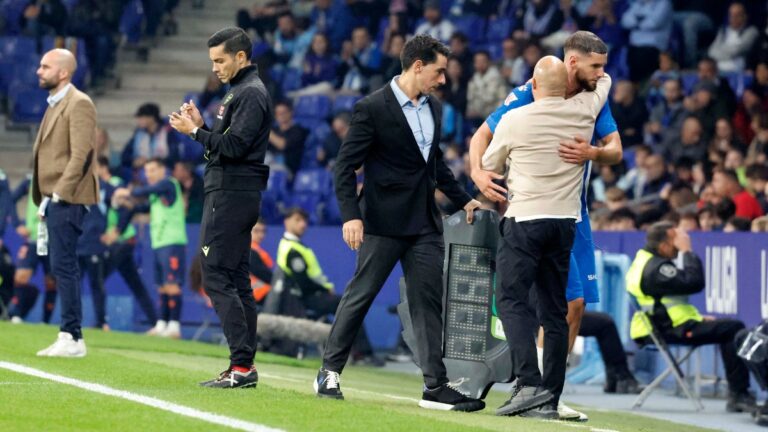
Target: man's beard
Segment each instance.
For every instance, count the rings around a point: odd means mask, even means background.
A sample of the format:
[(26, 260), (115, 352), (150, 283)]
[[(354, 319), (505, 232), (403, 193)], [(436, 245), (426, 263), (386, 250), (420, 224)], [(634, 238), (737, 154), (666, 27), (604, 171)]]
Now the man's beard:
[(596, 83), (593, 83), (590, 81), (581, 77), (577, 74), (576, 79), (578, 83), (581, 88), (582, 89), (586, 91), (595, 91), (596, 89)]
[(45, 80), (40, 80), (40, 88), (44, 89), (45, 90), (51, 90), (57, 87), (59, 83), (55, 83), (51, 81)]

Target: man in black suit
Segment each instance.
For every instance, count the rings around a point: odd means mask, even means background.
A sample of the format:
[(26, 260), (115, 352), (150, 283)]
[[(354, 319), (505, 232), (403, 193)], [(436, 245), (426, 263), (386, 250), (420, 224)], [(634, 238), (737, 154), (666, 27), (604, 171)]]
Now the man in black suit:
[[(343, 220), (343, 236), (346, 243), (359, 253), (356, 271), (341, 300), (325, 351), (323, 364), (314, 383), (317, 396), (344, 399), (338, 381), (358, 331), (370, 306), (397, 262), (401, 262), (404, 271), (411, 317), (420, 348), (416, 354), (424, 376), (425, 388), (419, 405), (424, 408), (445, 410), (474, 411), (484, 408), (483, 401), (468, 398), (456, 390), (448, 381), (442, 358), (442, 272), (444, 253), (441, 218), (435, 203), (435, 188), (440, 189), (458, 207), (467, 210), (467, 219), (471, 224), (474, 209), (481, 207), (461, 187), (445, 164), (439, 147), (441, 124), (441, 104), (427, 95), (445, 82), (445, 72), (449, 49), (428, 35), (419, 35), (407, 42), (400, 57), (404, 72), (389, 83), (356, 104), (349, 131), (338, 155), (335, 169), (336, 191)], [(365, 171), (363, 192), (357, 196), (355, 171), (363, 165)]]

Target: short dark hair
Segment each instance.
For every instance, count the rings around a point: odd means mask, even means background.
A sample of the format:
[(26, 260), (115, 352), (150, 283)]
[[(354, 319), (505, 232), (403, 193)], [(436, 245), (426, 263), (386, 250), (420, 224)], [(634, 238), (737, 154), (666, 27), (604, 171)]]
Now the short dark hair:
[(437, 60), (438, 55), (442, 55), (446, 57), (450, 56), (451, 52), (449, 48), (436, 39), (426, 34), (419, 34), (407, 41), (403, 48), (400, 58), (403, 71), (408, 70), (417, 60), (421, 60), (425, 65), (433, 63)]
[(145, 166), (151, 163), (154, 163), (160, 166), (165, 167), (166, 167), (166, 164), (164, 159), (159, 157), (152, 157), (145, 162)]
[(723, 221), (727, 221), (736, 214), (736, 207), (734, 201), (729, 198), (724, 198), (714, 206), (715, 212), (718, 217)]
[(740, 184), (738, 175), (735, 170), (727, 169), (722, 169), (717, 171), (720, 174), (725, 176), (730, 180), (735, 183)]
[(288, 99), (282, 99), (278, 101), (274, 104), (275, 108), (280, 105), (284, 106), (290, 110), (291, 111), (293, 111), (293, 103)]
[(474, 55), (482, 55), (486, 57), (486, 58), (490, 60), (491, 58), (490, 52), (484, 49), (480, 49), (480, 50), (475, 51)]
[(734, 216), (728, 219), (727, 223), (733, 226), (737, 231), (742, 232), (747, 232), (751, 230), (751, 221), (745, 218)]
[(617, 222), (626, 219), (631, 219), (634, 225), (636, 226), (636, 215), (631, 209), (624, 207), (611, 212), (608, 218), (608, 222)]
[(675, 228), (675, 224), (669, 221), (660, 221), (651, 225), (648, 230), (646, 236), (646, 243), (645, 248), (653, 252), (658, 252), (658, 247), (668, 239), (668, 231)]
[(247, 59), (250, 60), (252, 53), (252, 41), (246, 32), (242, 29), (238, 27), (229, 27), (218, 31), (211, 36), (207, 42), (207, 46), (210, 48), (224, 44), (223, 48), (225, 53), (235, 56), (239, 51), (244, 51)]
[(288, 219), (294, 216), (294, 215), (298, 215), (303, 219), (306, 221), (309, 221), (309, 215), (306, 210), (303, 209), (299, 207), (293, 207), (291, 208), (290, 208), (286, 211), (284, 219)]
[(746, 171), (745, 174), (748, 179), (768, 181), (768, 166), (763, 164), (759, 164), (755, 163), (750, 165), (746, 167)]
[(600, 54), (608, 54), (608, 47), (598, 36), (591, 32), (587, 31), (577, 31), (567, 38), (564, 45), (564, 51), (567, 52), (573, 50), (577, 51), (583, 54), (589, 54), (593, 53)]

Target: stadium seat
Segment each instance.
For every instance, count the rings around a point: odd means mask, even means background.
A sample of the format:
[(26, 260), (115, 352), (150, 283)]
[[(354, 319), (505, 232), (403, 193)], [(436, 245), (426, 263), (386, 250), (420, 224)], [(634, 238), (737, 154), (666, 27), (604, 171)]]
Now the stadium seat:
[(265, 193), (274, 196), (276, 201), (282, 201), (286, 199), (289, 194), (288, 177), (288, 173), (284, 170), (271, 170)]
[(132, 0), (124, 7), (119, 26), (119, 31), (124, 37), (129, 44), (135, 44), (139, 43), (142, 35), (142, 24), (145, 14), (141, 0)]
[(487, 40), (494, 43), (498, 44), (506, 38), (511, 35), (513, 21), (510, 18), (500, 17), (495, 19), (490, 19), (488, 22), (488, 27), (486, 32)]
[(356, 102), (362, 98), (361, 96), (353, 95), (339, 95), (335, 97), (333, 104), (333, 111), (332, 109), (334, 115), (340, 112), (345, 111), (352, 111)]
[(283, 217), (280, 211), (279, 203), (272, 194), (265, 193), (262, 194), (261, 207), (261, 211), (260, 215), (268, 225), (282, 223)]
[(466, 35), (472, 44), (478, 44), (484, 42), (485, 22), (483, 18), (476, 16), (468, 15), (470, 16), (458, 16), (460, 17), (452, 16), (450, 19), (456, 27), (458, 31), (460, 31)]
[(33, 38), (18, 36), (5, 36), (0, 38), (0, 58), (23, 61), (38, 57), (38, 47), (37, 43)]
[(269, 44), (265, 42), (255, 42), (252, 48), (252, 58), (255, 59), (263, 55), (269, 51), (271, 49)]
[(330, 116), (331, 110), (331, 101), (329, 97), (322, 95), (311, 95), (307, 96), (302, 96), (297, 99), (294, 105), (294, 116), (306, 118), (326, 119)]
[(324, 205), (323, 212), (322, 223), (326, 225), (342, 225), (342, 218), (337, 200), (335, 194), (330, 194)]
[(0, 10), (4, 19), (6, 33), (13, 35), (19, 34), (21, 30), (20, 22), (25, 8), (29, 4), (29, 0), (4, 0), (0, 6)]
[(321, 197), (328, 194), (332, 189), (332, 182), (330, 173), (326, 169), (316, 168), (318, 169), (302, 170), (298, 171), (295, 175), (293, 189), (294, 194), (308, 193), (317, 195)]
[(25, 88), (16, 86), (12, 86), (9, 90), (9, 98), (11, 109), (10, 118), (12, 123), (20, 124), (39, 123), (42, 119), (47, 107), (48, 91), (36, 87), (30, 88)]
[(324, 127), (321, 125), (327, 125), (327, 120), (310, 117), (294, 117), (294, 123), (295, 123), (311, 131), (319, 127)]
[(753, 78), (752, 74), (747, 74), (740, 72), (729, 72), (721, 74), (723, 78), (727, 80), (731, 88), (734, 92), (737, 98), (739, 99), (743, 96), (744, 90), (748, 88), (752, 84)]
[(282, 85), (281, 87), (284, 93), (292, 92), (301, 88), (301, 79), (302, 71), (298, 69), (294, 68), (286, 68), (282, 75)]
[(685, 73), (681, 75), (681, 80), (683, 87), (684, 93), (689, 96), (693, 90), (695, 86), (699, 81), (699, 76), (694, 72), (689, 73)]
[(318, 195), (313, 193), (295, 193), (288, 202), (290, 207), (298, 207), (306, 211), (309, 215), (310, 219), (309, 221), (311, 225), (317, 225), (321, 220), (321, 216), (324, 206), (323, 198)]
[(323, 122), (318, 124), (310, 130), (310, 133), (305, 144), (307, 146), (311, 145), (314, 146), (320, 146), (328, 137), (332, 133), (331, 128), (327, 122)]

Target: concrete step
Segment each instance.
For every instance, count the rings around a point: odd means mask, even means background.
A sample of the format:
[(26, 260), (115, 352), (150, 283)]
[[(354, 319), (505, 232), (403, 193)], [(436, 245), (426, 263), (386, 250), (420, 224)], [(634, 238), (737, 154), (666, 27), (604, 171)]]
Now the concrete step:
[(130, 63), (122, 64), (117, 68), (123, 78), (130, 74), (140, 73), (174, 75), (181, 73), (189, 75), (196, 75), (204, 78), (211, 70), (211, 63), (208, 59), (204, 62), (197, 61), (186, 63), (182, 67), (179, 62), (162, 58), (157, 58), (148, 63)]
[(154, 90), (173, 91), (185, 93), (192, 91), (198, 91), (204, 86), (205, 75), (193, 74), (174, 75), (162, 74), (132, 73), (133, 74), (125, 74), (122, 78), (121, 90)]

